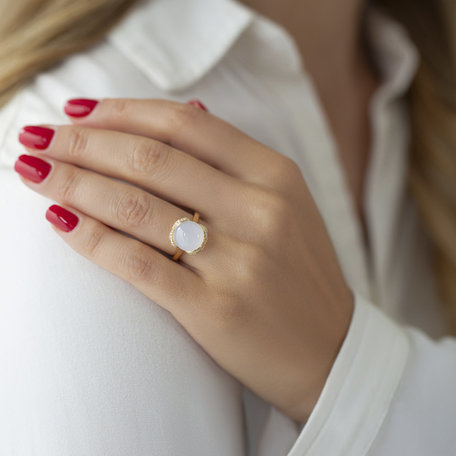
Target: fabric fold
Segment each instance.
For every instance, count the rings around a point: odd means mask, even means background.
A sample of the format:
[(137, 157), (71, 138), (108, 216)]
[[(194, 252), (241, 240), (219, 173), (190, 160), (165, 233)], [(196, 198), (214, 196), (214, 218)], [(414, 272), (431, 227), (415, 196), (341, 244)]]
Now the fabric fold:
[(388, 411), (390, 403), (397, 388), (406, 364), (409, 351), (409, 340), (404, 330), (385, 315), (372, 303), (355, 292), (355, 308), (350, 328), (318, 401), (313, 411), (287, 456), (320, 456), (324, 455), (339, 456), (361, 456), (365, 455), (376, 436)]

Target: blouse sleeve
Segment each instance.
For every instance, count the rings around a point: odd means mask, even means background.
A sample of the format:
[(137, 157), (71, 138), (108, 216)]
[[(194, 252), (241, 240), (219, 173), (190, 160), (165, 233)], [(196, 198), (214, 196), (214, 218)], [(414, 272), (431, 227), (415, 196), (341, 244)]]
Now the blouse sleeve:
[(392, 455), (441, 456), (455, 454), (456, 446), (456, 338), (448, 337), (435, 341), (416, 328), (398, 325), (372, 303), (355, 292), (355, 307), (350, 328), (317, 403), (307, 422), (302, 426), (298, 437), (286, 456), (388, 456)]

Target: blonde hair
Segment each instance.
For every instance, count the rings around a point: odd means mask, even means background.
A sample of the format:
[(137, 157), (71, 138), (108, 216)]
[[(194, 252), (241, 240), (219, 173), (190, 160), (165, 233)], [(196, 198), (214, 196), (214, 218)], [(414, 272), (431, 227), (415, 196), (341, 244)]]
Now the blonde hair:
[(440, 299), (449, 322), (452, 334), (456, 336), (456, 75), (455, 71), (456, 43), (456, 5), (453, 0), (377, 0), (388, 12), (403, 24), (420, 52), (420, 64), (416, 75), (407, 96), (410, 115), (412, 133), (409, 155), (408, 187), (416, 202), (425, 229), (431, 242), (431, 257), (437, 281)]
[(4, 105), (19, 89), (29, 83), (36, 74), (57, 64), (67, 56), (95, 44), (113, 27), (138, 0), (0, 0), (0, 82), (0, 106)]
[[(454, 62), (456, 39), (456, 9), (451, 0), (376, 0), (375, 3), (383, 7), (406, 27), (418, 48), (422, 58), (417, 74), (407, 96), (410, 112), (412, 135), (408, 181), (410, 190), (415, 199), (432, 247), (432, 258), (441, 299), (453, 332), (456, 336), (456, 84)], [(99, 41), (139, 0), (24, 0), (18, 1), (0, 0), (0, 106), (4, 105), (21, 88), (29, 83), (36, 74), (52, 67), (71, 54), (85, 49)]]

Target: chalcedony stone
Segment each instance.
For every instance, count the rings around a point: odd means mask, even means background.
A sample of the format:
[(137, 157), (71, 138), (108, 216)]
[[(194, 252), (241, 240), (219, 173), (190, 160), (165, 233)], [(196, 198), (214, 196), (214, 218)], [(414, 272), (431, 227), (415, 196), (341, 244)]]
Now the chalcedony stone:
[(201, 246), (204, 240), (204, 233), (203, 229), (201, 225), (193, 221), (184, 221), (178, 225), (174, 232), (174, 240), (176, 245), (181, 249), (187, 252), (191, 252), (195, 250)]

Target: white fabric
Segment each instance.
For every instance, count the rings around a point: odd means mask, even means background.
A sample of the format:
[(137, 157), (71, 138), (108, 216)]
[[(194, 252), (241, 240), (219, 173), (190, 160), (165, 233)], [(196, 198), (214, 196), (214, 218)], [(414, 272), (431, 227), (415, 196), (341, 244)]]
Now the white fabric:
[[(408, 134), (407, 114), (401, 98), (416, 70), (419, 55), (400, 25), (372, 9), (368, 29), (385, 79), (372, 100), (371, 115), (374, 137), (364, 200), (372, 252), (369, 256), (362, 241), (361, 228), (326, 116), (293, 39), (282, 27), (233, 0), (152, 0), (138, 5), (106, 38), (88, 50), (72, 56), (53, 69), (42, 73), (0, 111), (0, 274), (2, 297), (0, 304), (0, 450), (2, 456), (208, 455), (229, 456), (323, 456), (450, 455), (456, 452), (456, 340), (448, 336), (428, 255), (428, 242), (418, 220), (416, 208), (405, 187)], [(298, 163), (324, 218), (346, 278), (356, 295), (355, 310), (349, 331), (319, 399), (306, 425), (295, 423), (239, 383), (215, 363), (172, 316), (127, 283), (75, 253), (50, 229), (43, 213), (52, 202), (24, 187), (12, 168), (16, 158), (23, 150), (17, 141), (18, 129), (27, 124), (68, 122), (61, 108), (69, 97), (112, 97), (167, 98), (182, 102), (197, 97), (214, 113)]]

